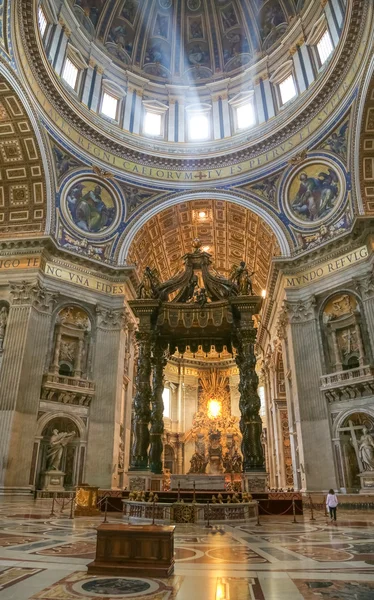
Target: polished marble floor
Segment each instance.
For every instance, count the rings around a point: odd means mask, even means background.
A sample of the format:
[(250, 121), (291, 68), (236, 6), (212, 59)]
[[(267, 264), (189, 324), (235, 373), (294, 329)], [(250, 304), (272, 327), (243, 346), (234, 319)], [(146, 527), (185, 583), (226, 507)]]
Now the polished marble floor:
[[(100, 600), (134, 599), (141, 600), (297, 600), (374, 600), (374, 513), (359, 511), (339, 512), (337, 524), (327, 521), (322, 513), (315, 513), (316, 520), (311, 522), (309, 513), (302, 517), (298, 516), (295, 524), (290, 517), (262, 517), (260, 527), (254, 523), (218, 526), (212, 529), (191, 525), (177, 526), (175, 537), (175, 575), (168, 579), (151, 579), (146, 576), (137, 578), (99, 577), (87, 576), (86, 566), (94, 557), (96, 529), (102, 518), (83, 518), (69, 519), (69, 506), (61, 513), (61, 506), (56, 507), (56, 514), (51, 516), (51, 500), (30, 501), (1, 499), (0, 504), (0, 600), (83, 600), (89, 598)], [(117, 522), (118, 518), (110, 516), (109, 522)]]

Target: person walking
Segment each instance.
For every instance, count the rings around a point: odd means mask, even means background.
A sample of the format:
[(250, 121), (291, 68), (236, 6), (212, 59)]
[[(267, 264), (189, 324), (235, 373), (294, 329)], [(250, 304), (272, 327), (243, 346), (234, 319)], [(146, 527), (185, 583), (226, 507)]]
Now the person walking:
[(336, 510), (338, 503), (338, 499), (333, 489), (330, 489), (327, 495), (326, 500), (326, 505), (329, 511), (330, 515), (330, 519), (336, 521)]

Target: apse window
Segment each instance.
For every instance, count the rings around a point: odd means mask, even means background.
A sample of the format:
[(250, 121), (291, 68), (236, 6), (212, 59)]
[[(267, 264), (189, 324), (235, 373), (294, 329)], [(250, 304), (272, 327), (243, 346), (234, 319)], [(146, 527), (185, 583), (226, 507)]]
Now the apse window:
[(112, 119), (116, 119), (117, 114), (118, 102), (118, 98), (117, 98), (106, 92), (104, 92), (102, 98), (101, 113), (107, 117)]
[(252, 101), (247, 103), (240, 106), (236, 109), (237, 125), (237, 129), (247, 129), (255, 124), (255, 116), (254, 107)]
[(317, 44), (317, 48), (320, 61), (322, 66), (330, 56), (333, 51), (333, 45), (330, 34), (326, 29)]
[(279, 90), (282, 104), (286, 104), (289, 101), (296, 96), (296, 88), (294, 78), (291, 73), (286, 79), (279, 83)]
[(162, 115), (150, 111), (146, 111), (144, 119), (144, 133), (151, 136), (160, 136), (161, 134), (162, 119)]
[(47, 20), (44, 12), (41, 6), (39, 6), (38, 11), (38, 23), (42, 38), (43, 37), (46, 30), (47, 24)]
[(203, 114), (192, 114), (189, 119), (189, 136), (192, 141), (195, 141), (207, 139), (209, 136), (209, 120), (207, 116)]
[(68, 56), (65, 61), (63, 70), (62, 75), (62, 79), (73, 89), (77, 88), (76, 87), (78, 76), (78, 69), (72, 61), (71, 61)]
[(163, 402), (164, 406), (164, 410), (163, 415), (166, 418), (171, 418), (171, 408), (170, 389), (168, 388), (164, 388), (162, 395)]

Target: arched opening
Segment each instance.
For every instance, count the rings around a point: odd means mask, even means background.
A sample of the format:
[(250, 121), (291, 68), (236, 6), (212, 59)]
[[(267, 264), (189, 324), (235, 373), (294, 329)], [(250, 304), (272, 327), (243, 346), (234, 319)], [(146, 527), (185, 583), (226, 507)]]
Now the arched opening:
[[(246, 268), (247, 285), (238, 294), (258, 297), (265, 296), (272, 259), (281, 253), (280, 245), (275, 233), (260, 215), (244, 207), (224, 199), (215, 199), (202, 197), (177, 204), (160, 211), (144, 223), (134, 237), (128, 253), (128, 261), (135, 264), (142, 282), (137, 302), (147, 299), (146, 282), (147, 273), (155, 274), (161, 286), (183, 271), (186, 257), (205, 255), (201, 262), (196, 258), (194, 270), (188, 285), (194, 287), (195, 294), (188, 288), (173, 288), (167, 301), (187, 309), (200, 300), (195, 288), (204, 289), (206, 273), (200, 264), (208, 264), (213, 277), (221, 277), (220, 281), (231, 281), (238, 268)], [(239, 425), (241, 410), (239, 405), (238, 372), (231, 344), (211, 343), (184, 342), (184, 337), (182, 342), (169, 346), (165, 374), (168, 384), (172, 390), (163, 406), (164, 424), (173, 443), (171, 448), (168, 440), (163, 446), (163, 468), (172, 475), (203, 474), (223, 479), (230, 486), (240, 485), (240, 475), (244, 467), (244, 440)], [(218, 298), (207, 288), (207, 306), (215, 306)], [(265, 414), (262, 409), (259, 415), (260, 423)], [(265, 442), (262, 437), (258, 444)]]
[(362, 486), (360, 480), (360, 474), (374, 470), (374, 441), (372, 435), (374, 428), (374, 416), (365, 412), (355, 412), (343, 418), (337, 429), (338, 438), (337, 455), (338, 469), (341, 487), (348, 492), (358, 492)]
[(181, 257), (191, 250), (193, 238), (199, 238), (202, 244), (202, 249), (212, 255), (216, 269), (224, 276), (229, 276), (232, 266), (244, 260), (253, 274), (254, 292), (260, 294), (266, 289), (266, 284), (272, 258), (281, 254), (281, 248), (277, 236), (267, 222), (258, 214), (238, 204), (222, 199), (201, 198), (180, 202), (161, 211), (147, 219), (135, 235), (128, 252), (127, 261), (136, 265), (139, 273), (143, 272), (146, 266), (157, 269), (162, 282), (172, 276), (181, 266)]
[[(60, 471), (64, 473), (64, 486), (66, 490), (72, 489), (76, 485), (82, 482), (83, 476), (83, 466), (79, 451), (81, 445), (80, 432), (78, 427), (74, 421), (67, 416), (55, 416), (44, 426), (41, 435), (37, 474), (37, 488), (42, 490), (43, 484), (43, 473), (50, 470)], [(67, 443), (52, 449), (51, 444), (51, 438), (56, 432), (70, 434)]]

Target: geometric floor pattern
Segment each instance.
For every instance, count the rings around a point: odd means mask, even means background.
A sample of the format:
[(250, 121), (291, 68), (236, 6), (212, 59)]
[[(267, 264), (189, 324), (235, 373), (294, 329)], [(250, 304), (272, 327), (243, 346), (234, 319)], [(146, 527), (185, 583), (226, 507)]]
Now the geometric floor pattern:
[[(47, 499), (33, 501), (0, 499), (0, 600), (84, 600), (88, 598), (102, 600), (302, 600), (374, 600), (374, 516), (372, 512), (356, 511), (339, 512), (337, 524), (332, 523), (319, 513), (313, 522), (308, 514), (298, 517), (295, 524), (290, 517), (262, 517), (260, 527), (253, 523), (219, 526), (212, 529), (194, 525), (177, 526), (175, 533), (175, 573), (168, 579), (137, 577), (88, 576), (86, 566), (94, 558), (97, 526), (102, 522), (102, 517), (69, 519), (69, 510), (51, 515), (51, 501)], [(109, 515), (109, 522), (117, 523), (121, 521), (121, 515)]]

